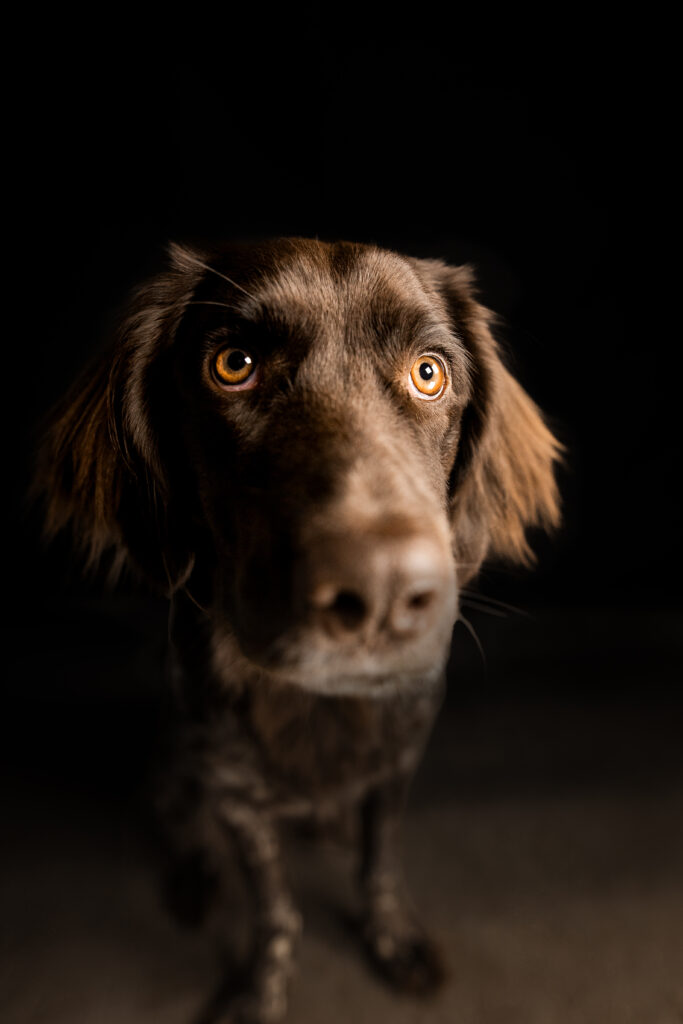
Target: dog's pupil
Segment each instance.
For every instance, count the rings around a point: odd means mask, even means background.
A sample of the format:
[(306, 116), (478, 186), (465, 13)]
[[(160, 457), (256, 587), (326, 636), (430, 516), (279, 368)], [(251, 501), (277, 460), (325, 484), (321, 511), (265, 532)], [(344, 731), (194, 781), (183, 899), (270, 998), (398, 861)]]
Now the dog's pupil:
[(434, 370), (432, 365), (424, 361), (419, 368), (419, 374), (423, 380), (428, 381), (432, 378), (434, 374)]
[(234, 371), (242, 370), (247, 363), (248, 359), (244, 352), (240, 350), (233, 350), (228, 356), (227, 361), (229, 368)]

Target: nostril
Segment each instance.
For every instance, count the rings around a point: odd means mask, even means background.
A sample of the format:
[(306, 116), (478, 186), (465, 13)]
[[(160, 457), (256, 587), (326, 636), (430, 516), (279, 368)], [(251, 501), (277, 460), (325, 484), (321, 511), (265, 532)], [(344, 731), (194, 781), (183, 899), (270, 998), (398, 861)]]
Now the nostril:
[(351, 590), (338, 590), (330, 585), (324, 585), (317, 588), (312, 597), (312, 605), (323, 613), (324, 618), (329, 625), (340, 626), (349, 631), (356, 630), (364, 622), (368, 615), (368, 609), (366, 603), (361, 595)]
[(419, 611), (428, 608), (433, 602), (436, 595), (434, 590), (428, 590), (412, 594), (407, 601), (407, 607), (412, 610)]
[(351, 630), (358, 628), (366, 617), (367, 611), (365, 603), (360, 596), (350, 591), (339, 591), (334, 600), (328, 607), (328, 612), (338, 619), (345, 628)]
[(433, 618), (433, 608), (437, 603), (438, 591), (435, 587), (422, 588), (404, 593), (394, 601), (390, 615), (390, 623), (393, 633), (407, 637), (413, 636), (418, 632), (428, 627)]

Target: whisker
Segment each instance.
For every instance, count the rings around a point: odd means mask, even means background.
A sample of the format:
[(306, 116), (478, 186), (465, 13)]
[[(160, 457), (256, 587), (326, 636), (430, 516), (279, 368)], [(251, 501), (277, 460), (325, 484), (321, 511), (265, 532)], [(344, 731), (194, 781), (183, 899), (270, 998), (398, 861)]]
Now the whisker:
[(462, 622), (467, 630), (473, 638), (479, 651), (484, 668), (487, 669), (487, 665), (485, 653), (483, 647), (475, 630), (471, 623), (460, 612), (457, 621)]
[(471, 600), (475, 600), (485, 604), (496, 606), (521, 616), (529, 618), (533, 617), (528, 611), (475, 591), (469, 591), (463, 588), (460, 592), (463, 596)]
[(189, 590), (186, 585), (183, 590), (190, 600), (196, 607), (198, 610), (208, 617), (208, 609), (199, 603)]
[(466, 596), (462, 599), (461, 603), (479, 612), (502, 618), (507, 618), (507, 613), (499, 609), (487, 605), (483, 603), (479, 603)]
[(255, 297), (246, 289), (238, 283), (226, 275), (199, 258), (195, 253), (184, 253), (184, 257), (205, 270), (214, 274), (242, 292), (252, 301), (256, 301)]
[(239, 312), (238, 307), (217, 301), (203, 300), (195, 300), (187, 302), (187, 305), (196, 306), (214, 306), (226, 309), (233, 312)]

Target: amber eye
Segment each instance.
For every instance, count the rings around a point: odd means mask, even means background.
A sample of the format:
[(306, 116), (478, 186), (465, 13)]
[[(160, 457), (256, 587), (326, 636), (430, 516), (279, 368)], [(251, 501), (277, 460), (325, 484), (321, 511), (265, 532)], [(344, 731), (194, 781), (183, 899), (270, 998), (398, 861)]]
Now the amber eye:
[(440, 359), (433, 355), (423, 354), (414, 361), (410, 371), (410, 376), (412, 383), (422, 398), (436, 398), (443, 392), (446, 382), (446, 374), (444, 366)]
[(256, 365), (255, 359), (248, 351), (238, 348), (224, 348), (213, 358), (213, 371), (218, 382), (224, 385), (232, 386), (245, 385), (255, 377)]

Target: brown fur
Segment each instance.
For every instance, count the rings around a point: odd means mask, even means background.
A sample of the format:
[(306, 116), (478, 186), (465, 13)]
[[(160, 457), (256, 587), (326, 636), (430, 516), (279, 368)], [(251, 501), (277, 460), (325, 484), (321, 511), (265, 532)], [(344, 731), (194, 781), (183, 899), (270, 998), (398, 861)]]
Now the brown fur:
[(471, 410), (476, 425), (466, 461), (467, 471), (461, 473), (454, 493), (452, 509), (457, 558), (472, 565), (473, 576), (485, 557), (496, 557), (528, 565), (534, 560), (526, 538), (526, 529), (533, 525), (547, 529), (558, 526), (560, 513), (557, 485), (550, 467), (560, 456), (562, 447), (545, 424), (539, 409), (505, 367), (491, 331), (497, 321), (495, 315), (475, 299), (472, 272), (470, 267), (452, 268), (435, 261), (420, 261), (446, 295), (455, 321), (466, 325), (477, 379)]
[[(282, 238), (269, 244), (202, 254), (172, 245), (169, 268), (138, 292), (112, 346), (82, 379), (54, 417), (42, 451), (37, 481), (46, 498), (46, 529), (50, 536), (69, 524), (91, 564), (111, 553), (114, 574), (126, 560), (172, 598), (178, 726), (174, 770), (161, 799), (169, 830), (183, 853), (220, 874), (227, 834), (237, 842), (250, 879), (258, 913), (253, 962), (243, 989), (210, 1012), (243, 1021), (274, 1021), (282, 1018), (298, 923), (282, 874), (275, 829), (280, 818), (364, 807), (362, 881), (366, 902), (365, 938), (374, 962), (394, 985), (421, 993), (440, 976), (439, 960), (401, 898), (392, 837), (405, 790), (436, 713), (459, 590), (488, 556), (529, 562), (528, 527), (556, 525), (560, 513), (552, 467), (560, 449), (536, 407), (506, 369), (491, 331), (495, 318), (474, 296), (471, 270), (405, 257), (370, 246)], [(213, 354), (228, 343), (257, 353), (260, 378), (252, 390), (226, 393), (209, 372)], [(447, 366), (448, 386), (437, 400), (424, 401), (409, 388), (409, 365), (430, 350)]]

